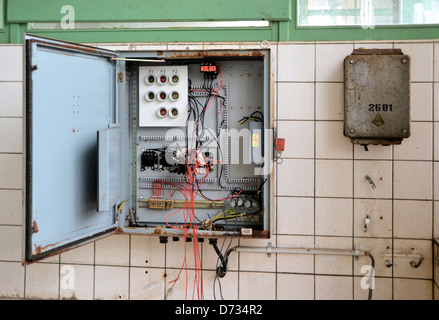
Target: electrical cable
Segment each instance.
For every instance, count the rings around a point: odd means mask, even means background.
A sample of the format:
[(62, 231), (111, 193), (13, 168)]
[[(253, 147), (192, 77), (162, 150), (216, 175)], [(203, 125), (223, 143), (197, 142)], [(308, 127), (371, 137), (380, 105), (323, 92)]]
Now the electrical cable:
[(375, 264), (375, 260), (371, 253), (369, 252), (367, 252), (367, 254), (369, 257), (371, 261), (371, 269), (369, 273), (370, 278), (369, 279), (369, 287), (368, 296), (368, 300), (372, 300), (372, 292), (374, 288), (373, 287), (374, 276)]

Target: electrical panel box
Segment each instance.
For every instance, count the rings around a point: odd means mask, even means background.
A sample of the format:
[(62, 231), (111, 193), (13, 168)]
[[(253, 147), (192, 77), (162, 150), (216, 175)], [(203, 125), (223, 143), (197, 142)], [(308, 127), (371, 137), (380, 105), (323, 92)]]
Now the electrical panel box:
[(115, 232), (119, 233), (160, 236), (164, 242), (166, 237), (205, 238), (220, 238), (225, 236), (266, 238), (270, 237), (273, 188), (272, 165), (274, 136), (272, 132), (271, 63), (270, 50), (192, 51), (161, 51), (117, 52), (25, 34), (25, 147), (24, 173), (26, 178), (24, 215), (26, 223), (24, 260), (31, 262)]
[(384, 145), (401, 144), (402, 140), (410, 136), (410, 56), (404, 55), (400, 49), (358, 49), (345, 59), (344, 65), (345, 69), (345, 113), (344, 132), (345, 136), (350, 138), (353, 143), (367, 146), (368, 144)]

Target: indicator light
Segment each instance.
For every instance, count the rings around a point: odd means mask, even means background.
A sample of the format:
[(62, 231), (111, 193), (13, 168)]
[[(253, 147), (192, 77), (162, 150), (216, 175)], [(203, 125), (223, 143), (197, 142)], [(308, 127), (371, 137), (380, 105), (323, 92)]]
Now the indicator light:
[(156, 81), (156, 77), (153, 75), (149, 75), (145, 77), (145, 83), (149, 85), (151, 85), (155, 83)]
[(159, 81), (161, 84), (165, 84), (167, 81), (167, 77), (165, 75), (161, 75), (159, 79)]
[(158, 97), (160, 101), (163, 101), (167, 99), (167, 94), (164, 92), (160, 92)]
[(178, 75), (173, 75), (171, 78), (171, 83), (176, 84), (178, 83), (180, 79)]
[(167, 112), (166, 108), (160, 108), (157, 113), (159, 117), (163, 118), (166, 117), (168, 112)]
[(156, 97), (155, 93), (151, 91), (149, 93), (148, 91), (145, 95), (145, 99), (148, 101), (153, 101)]
[(170, 98), (171, 96), (171, 100), (176, 101), (179, 99), (179, 93), (177, 92), (172, 92)]
[(170, 116), (174, 118), (178, 117), (179, 113), (178, 109), (174, 107), (175, 108), (172, 108), (170, 112)]

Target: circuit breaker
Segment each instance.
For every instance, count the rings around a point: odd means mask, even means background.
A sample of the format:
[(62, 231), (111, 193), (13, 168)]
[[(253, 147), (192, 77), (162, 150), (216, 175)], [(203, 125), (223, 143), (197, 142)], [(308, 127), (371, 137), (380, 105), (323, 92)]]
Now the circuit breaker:
[(383, 145), (401, 144), (402, 140), (410, 136), (410, 57), (403, 54), (400, 49), (358, 49), (345, 59), (344, 65), (345, 71), (345, 102), (344, 135), (350, 138), (354, 144), (360, 144), (366, 146), (370, 144)]
[(272, 210), (272, 178), (273, 142), (276, 138), (272, 131), (271, 65), (270, 50), (172, 51), (116, 52), (26, 34), (24, 47), (26, 60), (25, 121), (26, 133), (24, 174), (26, 178), (24, 215), (26, 223), (25, 261), (34, 261), (113, 232), (165, 237), (218, 238), (226, 236), (268, 238), (271, 230), (270, 217)]

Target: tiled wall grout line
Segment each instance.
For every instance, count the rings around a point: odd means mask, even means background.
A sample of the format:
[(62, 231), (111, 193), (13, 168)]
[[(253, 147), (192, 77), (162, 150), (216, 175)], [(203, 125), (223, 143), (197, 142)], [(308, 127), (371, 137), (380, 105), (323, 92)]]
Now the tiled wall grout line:
[[(314, 128), (313, 132), (314, 136), (313, 161), (313, 180), (314, 178), (313, 185), (314, 183), (313, 190), (313, 216), (314, 214), (313, 223), (313, 246), (316, 247), (316, 158), (317, 152), (316, 147), (317, 139), (316, 130), (317, 130), (316, 126), (317, 102), (316, 104), (317, 90), (316, 82), (317, 76), (316, 66), (317, 62), (317, 46), (318, 45), (314, 44), (314, 61), (313, 66), (314, 70), (313, 74), (314, 80), (314, 93), (313, 91), (314, 97), (314, 117), (313, 115), (314, 122)], [(316, 297), (316, 257), (317, 256), (313, 255), (313, 274), (314, 272), (313, 280), (314, 288), (313, 292), (315, 301)]]

